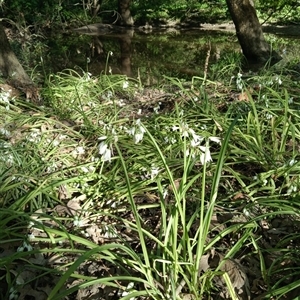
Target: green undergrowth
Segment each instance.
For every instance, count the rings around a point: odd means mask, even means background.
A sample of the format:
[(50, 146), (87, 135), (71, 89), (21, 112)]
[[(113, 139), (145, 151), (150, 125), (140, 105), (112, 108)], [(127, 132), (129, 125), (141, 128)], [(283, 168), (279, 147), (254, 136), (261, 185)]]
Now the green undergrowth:
[(229, 83), (212, 82), (196, 76), (188, 84), (173, 78), (165, 78), (165, 86), (152, 90), (153, 95), (159, 94), (157, 103), (147, 106), (140, 100), (145, 98), (145, 90), (139, 82), (120, 75), (103, 75), (96, 77), (67, 70), (50, 77), (42, 93), (45, 106), (39, 107), (18, 99), (12, 99), (2, 91), (0, 101), (0, 242), (0, 291), (3, 299), (14, 299), (34, 292), (39, 299), (68, 299), (76, 297), (106, 299), (253, 299), (259, 294), (263, 299), (278, 299), (282, 296), (296, 297), (299, 290), (299, 211), (300, 207), (299, 116), (300, 101), (298, 83), (289, 75), (274, 74), (247, 76), (236, 74)]

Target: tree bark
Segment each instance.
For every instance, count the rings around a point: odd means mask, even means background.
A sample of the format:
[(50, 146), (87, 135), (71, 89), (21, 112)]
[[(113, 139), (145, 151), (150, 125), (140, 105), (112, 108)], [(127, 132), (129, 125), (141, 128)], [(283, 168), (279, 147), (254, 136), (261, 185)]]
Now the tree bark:
[(119, 24), (123, 26), (132, 26), (134, 25), (134, 21), (131, 15), (130, 9), (131, 1), (131, 0), (118, 0), (118, 11), (120, 15), (120, 19)]
[(276, 52), (272, 50), (270, 46), (266, 41), (264, 37), (261, 25), (259, 22), (254, 5), (253, 0), (226, 0), (227, 5), (231, 16), (236, 28), (236, 33), (244, 55), (249, 63), (263, 64), (269, 61), (273, 64), (279, 61), (281, 58)]
[(14, 87), (20, 90), (26, 94), (27, 99), (31, 99), (35, 101), (39, 99), (38, 89), (34, 85), (31, 79), (27, 74), (14, 53), (11, 48), (10, 44), (5, 33), (4, 28), (0, 21), (0, 75), (6, 78), (8, 83)]
[(12, 80), (14, 80), (28, 84), (32, 82), (30, 78), (24, 70), (22, 66), (19, 62), (17, 58), (12, 50), (6, 35), (2, 24), (0, 22), (0, 71), (5, 78), (9, 78)]

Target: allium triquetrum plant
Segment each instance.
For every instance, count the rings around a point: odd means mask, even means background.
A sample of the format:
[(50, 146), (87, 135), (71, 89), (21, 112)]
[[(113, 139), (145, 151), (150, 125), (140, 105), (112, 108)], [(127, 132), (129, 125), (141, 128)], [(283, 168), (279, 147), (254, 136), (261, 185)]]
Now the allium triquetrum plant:
[[(299, 101), (296, 91), (292, 94), (280, 86), (288, 80), (282, 76), (244, 78), (240, 72), (236, 77), (236, 99), (224, 93), (228, 89), (222, 85), (222, 93), (215, 93), (221, 85), (208, 80), (204, 86), (199, 77), (193, 79), (191, 89), (187, 89), (178, 79), (169, 79), (180, 89), (173, 109), (163, 113), (156, 110), (143, 116), (143, 108), (137, 109), (137, 100), (143, 96), (135, 82), (125, 77), (104, 74), (98, 77), (66, 71), (51, 77), (44, 93), (47, 106), (39, 108), (16, 99), (2, 97), (1, 108), (0, 149), (1, 249), (0, 265), (2, 294), (11, 299), (35, 292), (40, 299), (64, 299), (68, 297), (82, 297), (87, 294), (102, 299), (199, 299), (215, 298), (248, 299), (262, 294), (267, 299), (297, 292), (299, 224)], [(250, 88), (258, 81), (263, 86), (257, 91)]]

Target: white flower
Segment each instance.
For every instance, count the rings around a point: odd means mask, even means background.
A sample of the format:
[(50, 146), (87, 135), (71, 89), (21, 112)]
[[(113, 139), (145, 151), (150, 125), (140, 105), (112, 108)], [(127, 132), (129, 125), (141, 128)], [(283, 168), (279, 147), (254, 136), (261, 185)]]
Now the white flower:
[(163, 199), (167, 199), (166, 198), (168, 195), (168, 189), (164, 189), (163, 192), (163, 196), (162, 194), (163, 198)]
[(194, 131), (195, 130), (190, 129), (190, 131), (192, 135), (191, 145), (193, 148), (198, 147), (203, 140), (204, 138), (201, 136), (197, 135)]
[(137, 119), (135, 123), (136, 123), (137, 126), (141, 126), (141, 124), (142, 124), (140, 119)]
[(26, 251), (26, 252), (28, 251), (32, 251), (33, 249), (33, 248), (30, 244), (25, 241), (23, 241), (23, 245), (18, 247), (17, 250), (17, 252), (21, 252)]
[(136, 144), (143, 140), (144, 133), (141, 131), (137, 133), (133, 136), (134, 143)]
[(184, 154), (186, 158), (187, 157), (190, 155), (190, 150), (187, 148)]
[(87, 167), (83, 166), (82, 165), (81, 170), (85, 173), (89, 173), (89, 169)]
[(280, 77), (278, 76), (276, 76), (275, 80), (277, 81), (280, 86), (282, 83), (282, 81)]
[(195, 148), (195, 147), (199, 146), (199, 142), (197, 140), (193, 139), (192, 139), (191, 143), (191, 147)]
[(125, 131), (130, 135), (134, 135), (136, 130), (136, 128), (134, 127), (132, 127), (128, 129), (126, 127)]
[(101, 141), (108, 139), (107, 138), (107, 136), (102, 136), (97, 139)]
[(242, 74), (240, 73), (238, 73), (237, 76), (236, 81), (236, 85), (238, 90), (242, 90), (243, 88)]
[(289, 195), (293, 193), (297, 192), (297, 186), (293, 184), (291, 184), (291, 185), (287, 191), (288, 196)]
[(35, 239), (35, 235), (33, 233), (29, 233), (31, 234), (28, 234), (28, 239), (30, 240), (34, 240)]
[(248, 211), (245, 207), (243, 210), (243, 213), (246, 217), (250, 217), (250, 214), (249, 209)]
[(291, 159), (289, 163), (290, 166), (292, 166), (296, 164), (297, 162), (297, 160), (293, 159)]
[(10, 92), (8, 91), (9, 92), (4, 92), (0, 93), (0, 103), (6, 104), (5, 105), (6, 110), (9, 110), (10, 108), (10, 102), (9, 100), (10, 96)]
[(85, 149), (81, 146), (79, 146), (75, 148), (73, 152), (77, 155), (81, 155), (85, 153)]
[(59, 145), (60, 143), (60, 141), (56, 139), (53, 141), (53, 146), (55, 147)]
[(133, 136), (134, 143), (136, 144), (142, 141), (144, 134), (146, 131), (142, 125), (140, 119), (137, 119), (134, 126), (131, 128), (126, 130), (128, 134)]
[(159, 102), (157, 106), (153, 108), (153, 111), (157, 114), (160, 108), (161, 102)]
[(102, 96), (104, 100), (110, 100), (113, 95), (112, 91), (108, 90), (107, 93)]
[(108, 147), (106, 143), (103, 141), (99, 144), (99, 154), (102, 155), (105, 153)]
[[(132, 282), (130, 282), (126, 288), (122, 293), (121, 296), (124, 297), (128, 295), (133, 291), (134, 283)], [(130, 300), (134, 300), (137, 298), (132, 297), (130, 298), (128, 299)]]
[(126, 79), (123, 83), (123, 89), (127, 89), (129, 87), (129, 83)]
[(7, 130), (4, 128), (0, 128), (0, 134), (5, 136), (6, 137), (10, 137), (11, 133)]
[(88, 81), (91, 79), (92, 74), (88, 72), (87, 72), (83, 75), (85, 75), (85, 80)]
[(111, 149), (107, 149), (103, 155), (102, 158), (103, 161), (109, 161), (110, 163), (111, 159)]
[(150, 172), (147, 172), (144, 177), (145, 179), (147, 178), (151, 178), (152, 181), (159, 173), (159, 168), (155, 166), (151, 166), (151, 168)]
[(39, 129), (32, 129), (31, 133), (28, 135), (27, 140), (31, 142), (40, 142), (41, 140), (41, 133)]
[(118, 106), (121, 107), (125, 106), (126, 104), (123, 99), (120, 99), (118, 102)]
[(106, 142), (104, 141), (103, 141), (99, 144), (98, 148), (99, 146), (99, 153), (102, 157), (102, 161), (111, 161), (111, 148), (110, 150)]
[(200, 161), (203, 166), (204, 164), (212, 161), (212, 159), (209, 148), (208, 146), (201, 146), (199, 147), (202, 152), (200, 155)]
[(63, 140), (67, 138), (67, 136), (62, 134), (59, 134), (58, 137), (59, 140)]
[(182, 137), (188, 137), (189, 135), (189, 133), (193, 132), (193, 130), (189, 128), (188, 124), (183, 122), (182, 122), (178, 125), (180, 126), (176, 126), (174, 125), (172, 126), (172, 130), (175, 131), (179, 130), (179, 133), (180, 131)]
[(214, 142), (218, 144), (221, 144), (221, 139), (218, 137), (209, 137), (209, 140)]
[(269, 113), (266, 113), (265, 116), (266, 119), (269, 120), (273, 118), (273, 115)]
[(105, 232), (103, 236), (108, 239), (115, 238), (118, 236), (115, 229), (111, 226), (104, 225), (104, 227), (101, 231), (103, 232), (104, 230)]
[(117, 203), (118, 205), (119, 203), (120, 202), (115, 199), (109, 199), (106, 203), (108, 206), (109, 204), (111, 208), (116, 208), (117, 207)]
[(82, 227), (84, 224), (83, 220), (82, 220), (77, 216), (74, 217), (73, 225), (76, 227)]

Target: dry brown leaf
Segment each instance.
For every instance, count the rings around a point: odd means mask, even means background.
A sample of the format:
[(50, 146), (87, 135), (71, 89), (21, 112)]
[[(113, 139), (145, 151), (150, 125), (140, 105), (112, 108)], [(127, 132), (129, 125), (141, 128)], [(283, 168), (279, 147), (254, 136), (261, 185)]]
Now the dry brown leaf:
[(82, 210), (80, 202), (80, 199), (79, 198), (75, 198), (73, 199), (69, 201), (68, 200), (67, 207), (69, 212), (72, 216), (77, 215), (78, 211), (80, 212)]
[(202, 255), (201, 260), (200, 258), (199, 269), (199, 273), (203, 271), (204, 272), (210, 268), (210, 266), (208, 262), (208, 260), (210, 256), (210, 254), (206, 254), (208, 255)]
[(240, 101), (244, 101), (248, 102), (249, 101), (249, 97), (247, 92), (243, 92), (239, 94), (238, 99)]
[(103, 235), (102, 236), (101, 231), (97, 225), (93, 225), (91, 226), (86, 228), (85, 230), (89, 235), (92, 239), (94, 243), (98, 244), (102, 244), (104, 242)]
[(60, 200), (64, 200), (70, 198), (67, 187), (64, 185), (60, 185), (58, 189), (58, 199)]
[[(209, 263), (211, 267), (216, 267), (221, 264), (220, 270), (227, 273), (236, 292), (240, 300), (250, 300), (250, 287), (248, 279), (243, 267), (234, 259), (224, 259), (223, 255), (217, 253), (212, 259)], [(216, 283), (220, 286), (224, 287), (225, 283), (222, 276), (218, 276), (216, 279)], [(226, 299), (230, 299), (230, 296), (227, 291), (223, 291), (223, 294)]]

